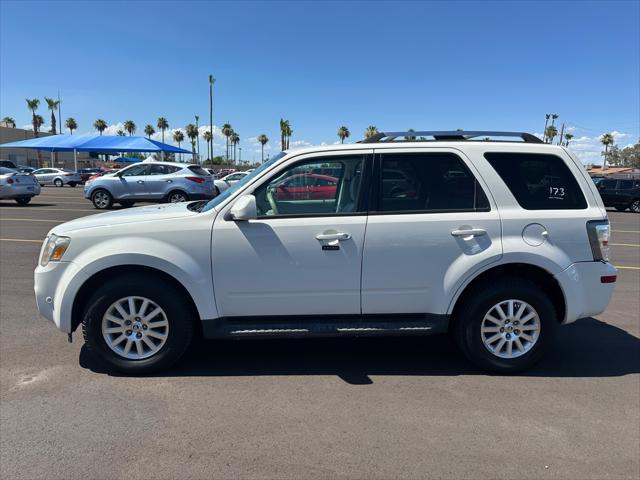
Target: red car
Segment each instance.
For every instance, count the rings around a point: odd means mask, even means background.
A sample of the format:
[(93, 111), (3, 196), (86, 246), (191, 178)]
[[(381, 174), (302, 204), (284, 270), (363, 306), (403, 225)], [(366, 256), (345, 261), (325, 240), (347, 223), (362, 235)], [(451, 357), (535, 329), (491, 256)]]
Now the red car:
[(338, 182), (337, 178), (331, 176), (318, 174), (305, 173), (290, 176), (276, 186), (276, 192), (277, 200), (309, 200), (332, 199), (336, 198), (336, 191)]

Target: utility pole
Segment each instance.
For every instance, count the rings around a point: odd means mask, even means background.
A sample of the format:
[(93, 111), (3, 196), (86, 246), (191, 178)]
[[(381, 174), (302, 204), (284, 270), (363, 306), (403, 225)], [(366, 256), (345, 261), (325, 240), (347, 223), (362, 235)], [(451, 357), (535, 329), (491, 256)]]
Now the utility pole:
[(242, 155), (241, 157), (242, 151), (242, 147), (238, 147), (239, 153), (239, 159), (238, 161), (240, 166), (242, 163)]
[(565, 125), (563, 121), (563, 123), (561, 129), (559, 144), (560, 146), (562, 145), (563, 135)]
[(215, 79), (213, 75), (209, 75), (210, 97), (210, 138), (211, 136), (210, 143), (210, 160), (214, 159), (213, 158), (213, 114), (212, 116), (213, 108), (213, 100), (212, 102), (213, 94), (213, 84), (215, 83)]

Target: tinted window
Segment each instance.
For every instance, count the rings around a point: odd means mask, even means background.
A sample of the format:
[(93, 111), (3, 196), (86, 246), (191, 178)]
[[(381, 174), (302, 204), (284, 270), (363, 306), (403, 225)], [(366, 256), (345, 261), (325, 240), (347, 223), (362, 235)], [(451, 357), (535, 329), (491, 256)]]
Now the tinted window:
[[(188, 169), (192, 172), (197, 175), (204, 176), (209, 176), (210, 174), (208, 171), (203, 168), (199, 166), (189, 166)], [(177, 171), (181, 169), (177, 167), (173, 167), (177, 169), (174, 171)]]
[(598, 183), (598, 188), (601, 189), (615, 189), (616, 187), (617, 182), (614, 180), (603, 180)]
[(530, 210), (581, 209), (586, 208), (586, 201), (574, 176), (561, 158), (554, 155), (543, 154), (501, 153), (486, 153), (485, 157), (501, 177), (522, 208)]
[(173, 173), (181, 169), (170, 165), (160, 164), (158, 165), (151, 165), (149, 169), (148, 175), (165, 175)]
[(386, 154), (382, 155), (378, 210), (384, 212), (422, 212), (460, 210), (465, 211), (488, 210), (489, 206), (487, 198), (477, 181), (458, 156), (447, 153), (414, 153), (410, 154)]
[(131, 167), (130, 167), (125, 170), (122, 171), (122, 176), (125, 177), (132, 176), (145, 175), (147, 170), (148, 170), (148, 166), (146, 165), (135, 165)]
[[(293, 165), (265, 183), (254, 191), (258, 208), (259, 217), (269, 217), (287, 215), (303, 215), (320, 216), (330, 214), (347, 214), (357, 212), (362, 177), (363, 155), (334, 158), (322, 158), (322, 160), (310, 160)], [(331, 176), (312, 173), (317, 171), (332, 171)]]
[(632, 189), (633, 187), (633, 180), (621, 180), (620, 182), (619, 180), (618, 188), (621, 189)]

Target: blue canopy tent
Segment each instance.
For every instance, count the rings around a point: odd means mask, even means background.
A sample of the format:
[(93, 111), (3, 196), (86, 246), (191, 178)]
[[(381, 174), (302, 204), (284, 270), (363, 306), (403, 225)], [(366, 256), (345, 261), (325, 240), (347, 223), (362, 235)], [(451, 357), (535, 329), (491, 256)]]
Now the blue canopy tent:
[(124, 152), (144, 152), (193, 153), (187, 150), (143, 137), (131, 136), (94, 136), (51, 135), (53, 136), (42, 137), (8, 143), (0, 144), (0, 148), (23, 148), (48, 151), (52, 154), (53, 163), (53, 152), (74, 152), (74, 166), (77, 171), (77, 165), (76, 152), (85, 152), (115, 153)]

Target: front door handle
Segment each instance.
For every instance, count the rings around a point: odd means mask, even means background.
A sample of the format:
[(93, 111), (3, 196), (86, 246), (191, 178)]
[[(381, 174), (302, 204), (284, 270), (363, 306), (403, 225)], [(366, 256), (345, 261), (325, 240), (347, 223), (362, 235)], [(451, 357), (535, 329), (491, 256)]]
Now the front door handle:
[(138, 180), (137, 183), (139, 184), (143, 184), (146, 183), (142, 180)]
[(316, 235), (315, 239), (322, 241), (343, 241), (348, 240), (352, 237), (348, 233), (340, 232), (333, 233), (324, 233)]
[(451, 235), (455, 237), (473, 237), (486, 235), (486, 230), (478, 228), (470, 228), (468, 229), (460, 229), (452, 231)]
[(170, 179), (169, 179), (165, 181), (168, 183), (172, 183), (174, 181)]

